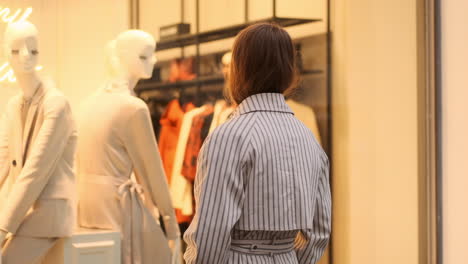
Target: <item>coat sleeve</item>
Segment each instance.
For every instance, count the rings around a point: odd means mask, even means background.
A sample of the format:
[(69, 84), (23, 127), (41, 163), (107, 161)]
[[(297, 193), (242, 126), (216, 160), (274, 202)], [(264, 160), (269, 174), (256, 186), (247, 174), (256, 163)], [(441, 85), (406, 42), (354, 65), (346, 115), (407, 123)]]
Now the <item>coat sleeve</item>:
[(180, 231), (175, 217), (175, 213), (172, 204), (167, 181), (160, 155), (155, 138), (150, 117), (149, 110), (145, 107), (138, 108), (127, 123), (125, 145), (133, 164), (136, 179), (143, 187), (145, 196), (155, 204), (163, 217), (168, 239), (175, 239), (180, 237)]
[(313, 222), (313, 228), (303, 233), (305, 239), (301, 244), (300, 242), (296, 251), (298, 259), (300, 264), (310, 264), (317, 263), (322, 256), (325, 250), (329, 240), (331, 231), (331, 196), (329, 182), (329, 169), (328, 160), (325, 156), (324, 160), (324, 164), (322, 167), (322, 172), (319, 179), (317, 193), (317, 198), (315, 206), (315, 212)]
[(3, 182), (7, 176), (8, 175), (10, 163), (8, 159), (9, 153), (8, 143), (9, 141), (8, 134), (9, 136), (9, 125), (7, 121), (7, 117), (5, 112), (0, 118), (0, 189), (3, 183)]
[(225, 263), (227, 259), (231, 240), (231, 231), (241, 216), (241, 210), (245, 197), (244, 187), (245, 163), (241, 158), (248, 156), (244, 150), (248, 141), (230, 134), (231, 128), (223, 130), (215, 130), (212, 135), (207, 138), (199, 154), (195, 184), (196, 215), (184, 237), (188, 246), (184, 257), (187, 264), (201, 263)]
[(68, 142), (68, 139), (75, 129), (71, 115), (71, 111), (67, 101), (61, 97), (57, 97), (50, 101), (44, 111), (44, 120), (40, 128), (37, 136), (31, 148), (30, 154), (15, 182), (10, 193), (5, 207), (0, 210), (0, 228), (14, 234), (22, 222), (27, 212), (33, 205), (48, 182), (50, 177)]

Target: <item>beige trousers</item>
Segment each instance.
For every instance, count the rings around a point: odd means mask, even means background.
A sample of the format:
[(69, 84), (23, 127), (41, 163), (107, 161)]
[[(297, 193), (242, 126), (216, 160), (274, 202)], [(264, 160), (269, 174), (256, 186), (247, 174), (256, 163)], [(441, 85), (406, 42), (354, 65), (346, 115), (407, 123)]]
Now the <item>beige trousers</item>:
[(8, 239), (5, 244), (2, 250), (2, 264), (40, 264), (47, 253), (54, 245), (58, 239), (54, 238), (39, 238), (25, 237), (15, 236)]

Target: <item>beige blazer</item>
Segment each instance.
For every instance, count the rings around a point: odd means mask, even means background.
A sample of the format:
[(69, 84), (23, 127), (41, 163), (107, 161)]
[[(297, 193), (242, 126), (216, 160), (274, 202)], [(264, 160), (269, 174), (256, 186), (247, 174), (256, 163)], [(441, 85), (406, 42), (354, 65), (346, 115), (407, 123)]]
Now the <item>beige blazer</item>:
[(319, 144), (321, 144), (321, 138), (318, 126), (318, 124), (315, 112), (313, 108), (290, 99), (286, 101), (286, 102), (290, 108), (291, 108), (295, 115), (295, 117), (305, 124), (307, 128), (311, 130)]
[(75, 178), (73, 168), (77, 137), (75, 125), (69, 104), (64, 96), (49, 84), (42, 84), (32, 98), (23, 128), (21, 115), (24, 101), (22, 94), (11, 99), (1, 120), (0, 131), (0, 229), (17, 235), (33, 237), (63, 237), (71, 234), (75, 226)]
[(175, 239), (180, 236), (166, 178), (155, 139), (148, 108), (142, 100), (130, 94), (128, 89), (115, 84), (107, 86), (91, 96), (82, 104), (78, 120), (79, 135), (78, 152), (79, 212), (79, 225), (89, 228), (119, 229), (123, 235), (122, 245), (123, 263), (170, 263), (163, 259), (166, 255), (170, 260), (170, 251), (167, 245), (167, 241), (158, 223), (157, 217), (153, 213), (157, 208), (163, 217), (168, 239)]

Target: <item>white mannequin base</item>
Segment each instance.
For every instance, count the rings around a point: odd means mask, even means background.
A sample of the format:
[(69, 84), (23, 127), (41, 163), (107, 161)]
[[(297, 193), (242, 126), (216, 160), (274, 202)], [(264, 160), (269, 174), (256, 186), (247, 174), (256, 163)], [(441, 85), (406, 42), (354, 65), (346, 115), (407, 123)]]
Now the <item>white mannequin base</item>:
[(78, 229), (72, 237), (68, 238), (62, 239), (51, 250), (42, 263), (53, 264), (121, 264), (121, 246), (120, 233), (115, 231), (91, 229)]

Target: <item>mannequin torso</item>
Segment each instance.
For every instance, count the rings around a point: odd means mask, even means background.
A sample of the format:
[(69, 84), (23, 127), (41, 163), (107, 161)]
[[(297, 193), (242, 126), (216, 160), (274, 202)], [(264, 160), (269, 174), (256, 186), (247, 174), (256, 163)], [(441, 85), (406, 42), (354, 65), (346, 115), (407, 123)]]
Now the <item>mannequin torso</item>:
[[(167, 184), (152, 128), (149, 111), (145, 103), (134, 95), (133, 89), (140, 78), (150, 78), (155, 60), (154, 56), (155, 40), (145, 32), (132, 30), (123, 33), (109, 46), (111, 50), (109, 59), (111, 78), (107, 85), (96, 92), (85, 101), (81, 108), (79, 122), (80, 137), (78, 151), (78, 167), (80, 200), (79, 204), (80, 212), (79, 221), (81, 226), (116, 229), (123, 233), (123, 263), (132, 263), (132, 255), (137, 254), (143, 263), (156, 263), (154, 257), (158, 254), (160, 263), (169, 263), (171, 257), (167, 241), (163, 234), (153, 213), (156, 206), (163, 216), (168, 238), (176, 239), (180, 236), (176, 222)], [(158, 245), (157, 250), (146, 248), (154, 244)], [(133, 247), (136, 242), (147, 246)], [(140, 200), (140, 194), (144, 195), (144, 201)], [(130, 235), (129, 229), (136, 235)], [(121, 198), (115, 199), (116, 195)]]

